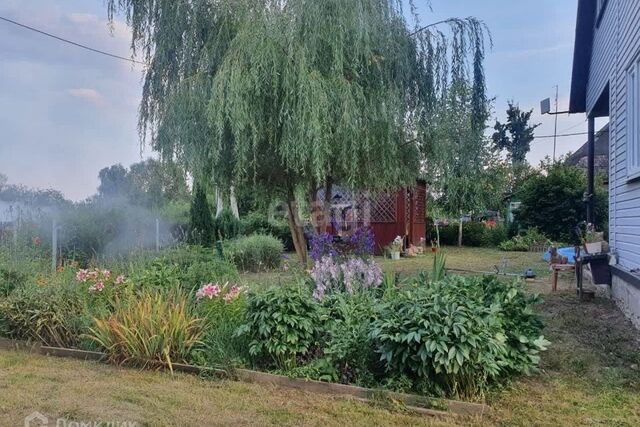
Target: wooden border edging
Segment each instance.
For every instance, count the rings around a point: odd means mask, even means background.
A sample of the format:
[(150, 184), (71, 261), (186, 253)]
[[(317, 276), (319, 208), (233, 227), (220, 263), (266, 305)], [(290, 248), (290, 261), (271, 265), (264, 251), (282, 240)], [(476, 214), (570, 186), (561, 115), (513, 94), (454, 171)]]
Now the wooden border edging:
[[(265, 385), (272, 385), (314, 393), (348, 397), (370, 403), (377, 400), (384, 399), (400, 402), (410, 410), (429, 416), (479, 416), (489, 411), (489, 407), (485, 404), (427, 397), (378, 389), (365, 388), (357, 386), (294, 378), (262, 372), (244, 369), (236, 369), (229, 371), (215, 368), (194, 366), (186, 364), (174, 363), (172, 367), (174, 371), (197, 375), (204, 374), (211, 374), (219, 378), (227, 378), (243, 382)], [(107, 361), (106, 353), (40, 345), (36, 343), (0, 338), (0, 349), (26, 351), (30, 353), (59, 357), (102, 362)]]
[(237, 368), (234, 372), (239, 380), (252, 383), (276, 385), (311, 392), (334, 395), (349, 396), (362, 400), (370, 401), (380, 397), (402, 402), (410, 409), (415, 410), (427, 411), (432, 415), (448, 415), (477, 416), (487, 412), (488, 407), (483, 404), (425, 397), (411, 394), (393, 392), (385, 390), (365, 388), (357, 386), (301, 379)]

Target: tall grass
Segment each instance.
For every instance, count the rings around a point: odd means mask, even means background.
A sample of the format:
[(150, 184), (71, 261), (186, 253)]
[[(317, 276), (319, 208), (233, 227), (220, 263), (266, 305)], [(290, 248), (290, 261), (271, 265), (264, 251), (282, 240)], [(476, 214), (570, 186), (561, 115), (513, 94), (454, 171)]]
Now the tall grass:
[(144, 366), (155, 365), (159, 366), (166, 365), (173, 372), (173, 364), (188, 361), (193, 347), (200, 343), (203, 331), (203, 322), (191, 310), (186, 296), (178, 291), (167, 294), (149, 292), (145, 291), (132, 301), (120, 303), (112, 316), (107, 319), (94, 319), (94, 327), (90, 329), (89, 337), (107, 352), (110, 361), (118, 363), (131, 363)]

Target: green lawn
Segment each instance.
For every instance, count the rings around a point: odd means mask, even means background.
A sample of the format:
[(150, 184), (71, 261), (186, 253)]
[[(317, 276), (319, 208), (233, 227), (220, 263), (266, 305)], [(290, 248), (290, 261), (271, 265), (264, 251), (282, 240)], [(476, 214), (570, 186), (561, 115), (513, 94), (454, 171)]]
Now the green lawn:
[[(132, 370), (91, 363), (0, 351), (0, 425), (22, 425), (22, 418), (36, 409), (51, 417), (90, 421), (135, 421), (142, 425), (429, 425), (522, 425), (601, 425), (640, 426), (640, 335), (609, 300), (601, 299), (586, 303), (578, 302), (572, 289), (573, 283), (567, 278), (560, 283), (561, 292), (550, 294), (547, 277), (529, 284), (532, 291), (544, 291), (544, 302), (539, 308), (547, 326), (544, 334), (553, 343), (542, 358), (542, 373), (519, 379), (490, 392), (485, 398), (493, 409), (481, 419), (429, 419), (402, 411), (348, 400), (270, 387), (202, 379), (186, 375)], [(487, 271), (506, 254), (491, 250), (447, 248), (449, 267)], [(430, 266), (431, 254), (421, 258), (383, 262), (384, 269), (409, 274)], [(539, 260), (540, 254), (522, 254), (508, 253), (508, 260), (514, 272), (529, 266), (546, 275), (546, 266)], [(278, 279), (291, 278), (292, 272), (245, 276), (245, 280), (258, 284), (277, 283)]]
[[(532, 268), (540, 279), (545, 280), (549, 274), (548, 266), (542, 259), (542, 253), (505, 252), (490, 248), (470, 248), (444, 247), (440, 250), (446, 255), (446, 265), (448, 269), (459, 270), (464, 270), (468, 272), (495, 272), (495, 266), (508, 273), (521, 275), (525, 269)], [(429, 252), (424, 255), (411, 258), (402, 258), (396, 261), (381, 257), (375, 257), (385, 272), (396, 272), (403, 276), (407, 276), (422, 271), (430, 271), (432, 267), (434, 254)], [(283, 283), (295, 279), (296, 275), (302, 275), (294, 253), (288, 254), (292, 268), (286, 271), (255, 273), (248, 273), (243, 275), (243, 282), (250, 286), (268, 286), (274, 284)]]

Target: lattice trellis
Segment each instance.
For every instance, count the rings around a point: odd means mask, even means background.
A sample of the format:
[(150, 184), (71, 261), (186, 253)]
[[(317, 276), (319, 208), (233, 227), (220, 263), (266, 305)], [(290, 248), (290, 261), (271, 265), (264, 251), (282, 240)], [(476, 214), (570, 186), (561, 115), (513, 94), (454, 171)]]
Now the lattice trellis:
[(396, 193), (381, 192), (379, 193), (373, 194), (369, 197), (370, 211), (370, 218), (371, 222), (384, 223), (392, 223), (396, 222), (397, 214)]
[[(397, 196), (395, 192), (373, 192), (365, 191), (353, 193), (338, 187), (334, 189), (334, 195), (332, 199), (332, 207), (334, 214), (338, 211), (350, 210), (351, 217), (349, 222), (353, 222), (357, 224), (380, 223), (395, 223), (397, 218), (397, 209), (396, 200)], [(324, 197), (324, 190), (318, 190), (318, 197), (321, 201)]]

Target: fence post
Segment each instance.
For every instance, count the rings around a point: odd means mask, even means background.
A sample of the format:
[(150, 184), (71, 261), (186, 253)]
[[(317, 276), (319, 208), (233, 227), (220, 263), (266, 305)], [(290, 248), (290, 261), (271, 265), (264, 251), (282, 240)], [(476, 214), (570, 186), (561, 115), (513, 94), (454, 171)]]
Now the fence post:
[(156, 218), (155, 223), (156, 238), (155, 242), (156, 248), (156, 252), (159, 252), (160, 250), (160, 229), (159, 220), (160, 219)]
[(52, 270), (55, 274), (57, 267), (57, 250), (58, 232), (57, 223), (55, 219), (54, 219), (52, 223)]

